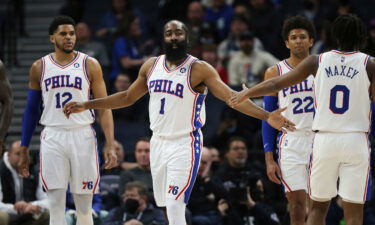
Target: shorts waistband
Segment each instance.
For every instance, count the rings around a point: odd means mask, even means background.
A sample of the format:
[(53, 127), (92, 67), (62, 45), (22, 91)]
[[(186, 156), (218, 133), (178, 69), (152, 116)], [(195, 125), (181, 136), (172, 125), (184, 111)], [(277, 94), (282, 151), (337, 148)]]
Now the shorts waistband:
[(289, 135), (300, 136), (310, 136), (316, 133), (313, 132), (315, 131), (309, 130), (296, 130), (292, 132), (290, 131), (289, 130), (287, 134)]
[(48, 130), (61, 131), (74, 131), (84, 129), (92, 129), (92, 126), (90, 125), (83, 125), (85, 126), (69, 127), (60, 127), (48, 126), (44, 127), (44, 130)]

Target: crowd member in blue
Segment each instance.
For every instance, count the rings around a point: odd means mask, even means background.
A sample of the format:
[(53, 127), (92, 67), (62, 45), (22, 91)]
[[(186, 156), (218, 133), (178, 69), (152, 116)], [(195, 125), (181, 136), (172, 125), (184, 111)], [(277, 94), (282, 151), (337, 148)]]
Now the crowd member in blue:
[(112, 52), (112, 70), (110, 74), (110, 80), (114, 80), (118, 74), (120, 74), (125, 69), (134, 81), (140, 67), (145, 61), (140, 52), (139, 51), (139, 47), (137, 41), (141, 34), (140, 24), (139, 18), (132, 15), (128, 15), (122, 22), (117, 33), (119, 35), (114, 44)]
[(210, 22), (215, 24), (219, 39), (222, 40), (226, 38), (228, 34), (232, 18), (234, 16), (234, 12), (233, 8), (229, 5), (226, 4), (225, 0), (213, 0), (212, 6), (207, 8), (205, 12), (204, 19), (205, 21)]
[[(264, 101), (265, 109), (269, 111), (284, 107), (289, 107), (283, 114), (288, 118), (297, 123), (297, 130), (281, 136), (279, 136), (278, 163), (275, 162), (273, 156), (275, 149), (276, 137), (278, 131), (269, 126), (267, 122), (262, 122), (262, 135), (264, 147), (267, 170), (267, 174), (270, 180), (278, 184), (282, 183), (288, 200), (289, 206), (290, 219), (292, 225), (300, 225), (305, 224), (307, 191), (308, 167), (312, 147), (313, 133), (311, 129), (313, 117), (313, 107), (312, 76), (301, 84), (307, 84), (308, 87), (306, 91), (293, 93), (293, 88), (285, 89), (277, 93), (264, 97)], [(290, 50), (290, 57), (267, 69), (265, 76), (266, 80), (274, 77), (281, 76), (295, 67), (305, 58), (309, 55), (309, 50), (312, 46), (315, 35), (315, 30), (313, 24), (307, 19), (300, 16), (296, 16), (285, 20), (282, 32), (286, 47)]]

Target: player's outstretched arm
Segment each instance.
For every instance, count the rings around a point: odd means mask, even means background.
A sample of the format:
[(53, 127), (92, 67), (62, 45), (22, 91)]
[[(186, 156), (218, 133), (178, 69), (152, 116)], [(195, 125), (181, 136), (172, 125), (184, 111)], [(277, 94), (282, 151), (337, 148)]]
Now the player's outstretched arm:
[(268, 95), (276, 92), (282, 89), (282, 88), (286, 88), (292, 85), (297, 84), (305, 80), (311, 74), (315, 75), (318, 67), (318, 57), (315, 55), (311, 55), (305, 59), (293, 70), (281, 76), (276, 77), (272, 79), (267, 80), (249, 89), (242, 91), (238, 93), (233, 93), (230, 102), (229, 100), (229, 105), (233, 107), (244, 101), (249, 98), (254, 97), (258, 97)]
[(28, 147), (30, 143), (32, 135), (38, 123), (40, 115), (40, 105), (42, 97), (41, 93), (40, 80), (41, 68), (42, 64), (41, 60), (37, 60), (31, 67), (29, 73), (29, 87), (26, 106), (25, 111), (23, 117), (22, 125), (21, 146), (21, 152), (20, 159), (17, 170), (20, 175), (25, 177), (29, 176), (29, 152)]
[[(112, 112), (110, 109), (99, 109), (98, 111), (100, 124), (105, 135), (106, 140), (107, 148), (105, 148), (104, 156), (105, 160), (105, 166), (104, 164), (105, 169), (109, 169), (113, 168), (117, 166), (117, 156), (115, 151), (114, 142), (114, 128)], [(105, 84), (103, 77), (102, 70), (98, 61), (94, 58), (88, 57), (86, 62), (87, 68), (88, 73), (90, 78), (90, 87), (92, 91), (93, 95), (95, 99), (99, 98), (103, 98), (107, 97), (107, 92)]]
[(70, 102), (64, 106), (64, 112), (67, 117), (72, 113), (78, 113), (88, 109), (113, 109), (126, 107), (131, 105), (135, 103), (139, 99), (146, 94), (148, 90), (147, 83), (147, 76), (148, 72), (152, 66), (155, 61), (155, 57), (148, 60), (142, 65), (137, 78), (132, 84), (127, 91), (123, 91), (106, 97), (92, 100), (84, 102)]
[[(201, 76), (203, 83), (205, 83), (214, 96), (228, 103), (234, 91), (227, 86), (220, 78), (218, 74), (214, 68), (205, 62), (199, 61), (194, 64), (192, 71), (193, 74), (197, 74), (197, 76)], [(285, 131), (285, 127), (287, 129), (294, 130), (294, 124), (281, 115), (281, 112), (286, 109), (279, 109), (275, 111), (270, 113), (264, 110), (256, 105), (251, 101), (249, 100), (237, 105), (234, 109), (243, 113), (261, 120), (266, 120), (270, 125), (279, 130)]]
[(10, 125), (12, 116), (13, 114), (13, 99), (11, 87), (8, 79), (6, 74), (6, 70), (5, 67), (1, 61), (0, 62), (0, 97), (1, 107), (2, 109), (0, 115), (0, 156), (1, 158), (4, 147), (4, 141), (6, 134), (7, 131)]
[(375, 58), (370, 59), (372, 60), (368, 60), (367, 66), (366, 68), (369, 78), (369, 79), (371, 83), (370, 90), (370, 94), (372, 102), (375, 103)]

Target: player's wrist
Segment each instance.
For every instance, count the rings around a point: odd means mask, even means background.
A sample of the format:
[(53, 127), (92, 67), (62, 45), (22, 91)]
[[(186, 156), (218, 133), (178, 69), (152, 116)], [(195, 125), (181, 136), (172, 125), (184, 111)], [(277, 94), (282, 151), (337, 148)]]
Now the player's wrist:
[(267, 164), (273, 162), (274, 162), (273, 153), (274, 152), (268, 151), (270, 152), (266, 152), (265, 155), (265, 160)]

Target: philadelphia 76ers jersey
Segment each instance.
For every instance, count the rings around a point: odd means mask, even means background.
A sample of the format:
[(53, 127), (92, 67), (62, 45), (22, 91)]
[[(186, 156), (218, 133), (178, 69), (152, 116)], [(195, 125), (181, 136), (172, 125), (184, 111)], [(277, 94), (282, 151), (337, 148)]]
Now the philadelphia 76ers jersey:
[(53, 59), (52, 54), (42, 57), (42, 71), (40, 85), (42, 90), (43, 104), (43, 111), (40, 122), (43, 126), (48, 126), (68, 128), (77, 127), (88, 125), (94, 122), (94, 117), (93, 112), (89, 110), (79, 113), (70, 115), (69, 119), (66, 118), (63, 112), (63, 108), (65, 104), (71, 101), (76, 101), (81, 102), (89, 100), (90, 94), (90, 83), (86, 66), (87, 55), (79, 52), (77, 52), (76, 56), (72, 61), (65, 65), (61, 65)]
[(191, 86), (191, 70), (192, 66), (197, 59), (189, 54), (184, 62), (172, 69), (167, 68), (165, 55), (160, 55), (155, 61), (148, 75), (148, 79), (147, 83), (150, 96), (149, 107), (150, 123), (150, 127), (154, 135), (163, 136), (178, 136), (188, 134), (193, 131), (197, 130), (203, 126), (205, 122), (205, 106), (204, 101), (207, 93), (202, 94), (195, 91)]
[(366, 69), (369, 56), (360, 52), (342, 52), (334, 50), (329, 52), (324, 53), (319, 56), (319, 65), (314, 82), (315, 102), (316, 113), (313, 124), (313, 130), (333, 132), (368, 132), (370, 125), (370, 102), (369, 91), (370, 83)]
[[(313, 86), (314, 77), (311, 74), (307, 79), (300, 83), (287, 88), (285, 88), (278, 92), (279, 109), (280, 108), (288, 107), (282, 114), (282, 115), (295, 123), (297, 130), (304, 130), (311, 131), (314, 109)], [(294, 69), (292, 67), (287, 61), (287, 60), (283, 60), (277, 64), (279, 75), (282, 75)]]

